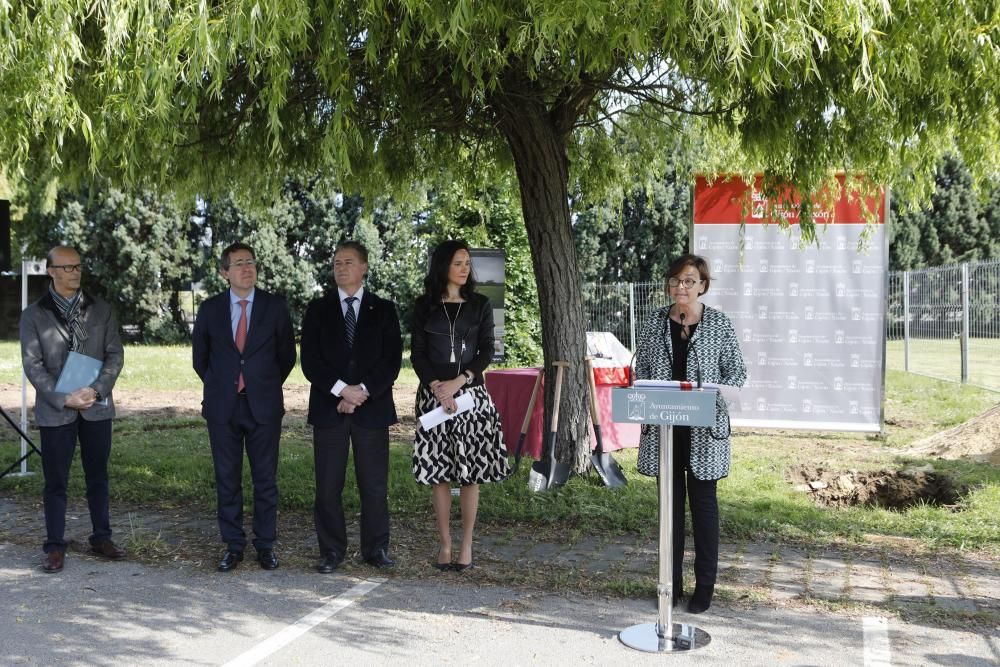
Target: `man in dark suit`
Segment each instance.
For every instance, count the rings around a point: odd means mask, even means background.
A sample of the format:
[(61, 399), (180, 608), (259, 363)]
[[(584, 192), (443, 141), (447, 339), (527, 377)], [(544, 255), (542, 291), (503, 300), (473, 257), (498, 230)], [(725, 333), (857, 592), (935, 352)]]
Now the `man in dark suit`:
[(222, 540), (227, 545), (217, 569), (221, 571), (233, 570), (242, 560), (247, 538), (242, 526), (243, 510), (242, 467), (244, 446), (250, 463), (254, 490), (253, 519), (254, 545), (260, 567), (269, 570), (279, 567), (273, 548), (276, 535), (278, 492), (276, 478), (281, 421), (284, 414), (282, 384), (295, 365), (296, 355), (291, 320), (285, 298), (256, 289), (257, 273), (253, 249), (243, 243), (233, 243), (222, 252), (220, 274), (230, 283), (230, 289), (205, 301), (199, 309), (192, 335), (193, 367), (204, 383), (203, 414), (207, 422), (214, 464), (218, 507), (218, 519)]
[(342, 498), (349, 448), (353, 444), (354, 462), (361, 503), (360, 550), (363, 561), (378, 568), (396, 565), (388, 553), (390, 528), (387, 495), (389, 446), (389, 426), (397, 421), (391, 388), (400, 371), (402, 350), (400, 326), (394, 303), (364, 289), (363, 281), (368, 268), (368, 251), (359, 242), (347, 241), (339, 244), (334, 257), (334, 275), (338, 291), (311, 302), (304, 317), (301, 337), (303, 373), (311, 383), (308, 419), (314, 430), (314, 452), (316, 483), (315, 520), (321, 559), (317, 569), (320, 573), (332, 573), (344, 558), (347, 540)]
[[(123, 367), (123, 350), (116, 322), (108, 303), (80, 290), (83, 267), (80, 256), (72, 247), (57, 246), (47, 256), (47, 271), (52, 280), (47, 294), (23, 311), (20, 322), (20, 339), (24, 373), (36, 390), (35, 419), (40, 431), (44, 483), (43, 500), (47, 537), (43, 547), (46, 557), (42, 571), (55, 574), (63, 569), (66, 545), (64, 537), (68, 478), (78, 438), (86, 483), (86, 492), (93, 531), (90, 537), (91, 550), (106, 558), (117, 560), (125, 557), (126, 552), (111, 541), (108, 465), (112, 439), (112, 420), (115, 415), (112, 389)], [(101, 364), (97, 377), (87, 385), (70, 392), (57, 391), (56, 386), (71, 351), (99, 360)]]

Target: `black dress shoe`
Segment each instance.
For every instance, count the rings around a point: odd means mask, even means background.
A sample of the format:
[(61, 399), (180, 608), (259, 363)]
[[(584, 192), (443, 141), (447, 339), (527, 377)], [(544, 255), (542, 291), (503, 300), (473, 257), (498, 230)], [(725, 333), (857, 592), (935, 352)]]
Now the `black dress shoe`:
[(395, 561), (389, 557), (386, 548), (378, 549), (375, 553), (364, 558), (364, 562), (369, 565), (379, 568), (390, 568), (396, 565)]
[(458, 572), (462, 572), (471, 569), (475, 568), (474, 560), (466, 564), (459, 563), (455, 563), (453, 566), (454, 571)]
[(316, 568), (319, 573), (328, 574), (335, 571), (343, 561), (343, 556), (335, 552), (328, 552), (322, 559)]
[(279, 564), (278, 560), (272, 549), (262, 549), (257, 551), (257, 560), (261, 568), (265, 570), (273, 570), (277, 568)]
[(233, 570), (243, 559), (243, 552), (231, 550), (226, 550), (217, 566), (217, 570), (221, 572), (227, 572)]
[(710, 608), (714, 590), (714, 585), (706, 585), (696, 584), (695, 590), (688, 603), (688, 612), (695, 614), (699, 614), (705, 612)]

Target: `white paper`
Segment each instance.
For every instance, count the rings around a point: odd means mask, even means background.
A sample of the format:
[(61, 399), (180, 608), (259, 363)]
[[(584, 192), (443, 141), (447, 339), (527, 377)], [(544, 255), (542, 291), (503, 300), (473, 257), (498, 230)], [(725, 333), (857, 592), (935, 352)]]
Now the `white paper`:
[(472, 409), (475, 405), (475, 397), (470, 393), (463, 393), (455, 399), (457, 410), (453, 413), (447, 413), (441, 406), (422, 415), (419, 419), (423, 428), (429, 430), (454, 417), (457, 415)]

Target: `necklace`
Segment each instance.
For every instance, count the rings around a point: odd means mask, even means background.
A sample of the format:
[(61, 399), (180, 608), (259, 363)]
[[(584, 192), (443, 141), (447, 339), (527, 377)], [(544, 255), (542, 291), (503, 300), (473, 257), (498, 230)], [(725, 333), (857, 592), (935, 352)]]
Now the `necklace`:
[(450, 357), (449, 362), (454, 364), (456, 360), (455, 355), (455, 329), (460, 313), (463, 302), (459, 302), (454, 321), (450, 317), (447, 307), (442, 303), (449, 325), (450, 353)]

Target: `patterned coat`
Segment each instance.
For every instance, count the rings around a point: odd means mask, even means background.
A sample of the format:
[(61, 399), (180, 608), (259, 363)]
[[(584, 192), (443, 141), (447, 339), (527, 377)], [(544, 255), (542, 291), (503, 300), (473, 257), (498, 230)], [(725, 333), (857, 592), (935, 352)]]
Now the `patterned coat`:
[[(701, 318), (688, 344), (687, 380), (696, 381), (699, 368), (702, 382), (743, 387), (747, 378), (747, 372), (733, 325), (727, 316), (720, 311), (706, 305)], [(717, 412), (716, 425), (712, 428), (691, 426), (691, 447), (690, 468), (697, 479), (704, 480), (716, 480), (728, 476), (730, 464), (730, 431), (728, 409), (720, 394), (717, 400)], [(644, 324), (636, 355), (636, 375), (637, 379), (672, 380), (672, 348), (668, 317), (669, 307), (663, 307), (651, 314)], [(637, 469), (641, 474), (653, 476), (658, 475), (659, 455), (659, 425), (642, 425)]]

